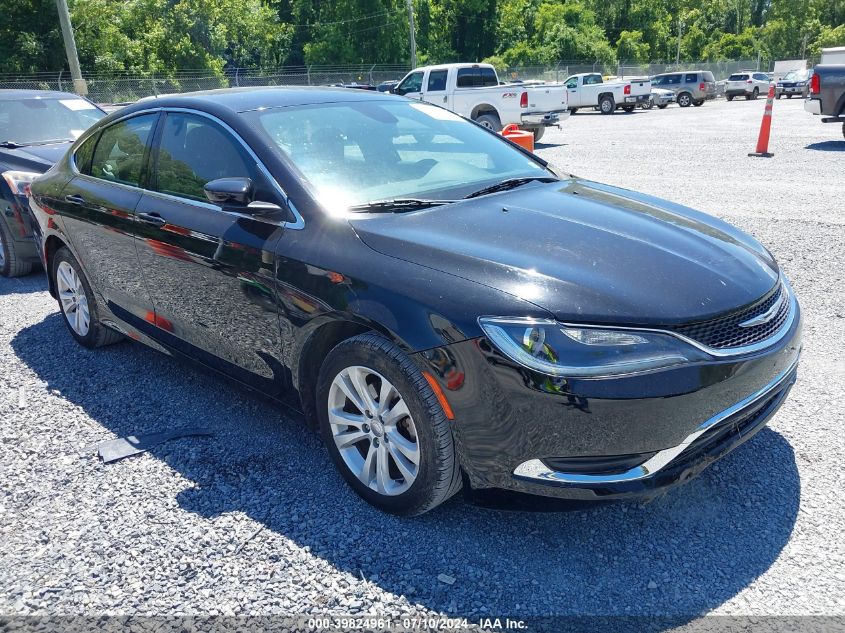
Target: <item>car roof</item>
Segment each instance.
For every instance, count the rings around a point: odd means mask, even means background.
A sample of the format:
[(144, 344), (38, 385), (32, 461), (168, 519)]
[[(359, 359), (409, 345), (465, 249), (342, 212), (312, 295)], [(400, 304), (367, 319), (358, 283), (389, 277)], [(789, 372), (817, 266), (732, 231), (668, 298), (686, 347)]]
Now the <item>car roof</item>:
[(11, 101), (23, 99), (36, 99), (40, 98), (47, 99), (76, 99), (83, 98), (76, 94), (59, 91), (42, 90), (32, 89), (0, 89), (0, 100), (5, 101)]
[(121, 112), (129, 112), (141, 109), (173, 107), (196, 107), (217, 110), (224, 109), (234, 113), (238, 113), (266, 108), (375, 100), (398, 100), (404, 98), (370, 90), (352, 90), (348, 88), (330, 87), (245, 87), (202, 91), (160, 96), (156, 98), (147, 98), (123, 109)]

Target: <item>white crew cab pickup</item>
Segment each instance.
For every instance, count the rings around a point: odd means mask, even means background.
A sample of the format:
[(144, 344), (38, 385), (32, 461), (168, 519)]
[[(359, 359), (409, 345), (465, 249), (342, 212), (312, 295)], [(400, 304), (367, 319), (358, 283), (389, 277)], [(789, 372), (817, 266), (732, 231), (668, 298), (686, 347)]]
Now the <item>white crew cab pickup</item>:
[(651, 93), (651, 81), (647, 78), (640, 78), (605, 82), (600, 73), (581, 73), (573, 75), (566, 79), (565, 84), (568, 94), (568, 103), (570, 111), (574, 112), (580, 108), (591, 107), (598, 108), (602, 114), (613, 114), (618, 107), (628, 112), (632, 111), (639, 105), (645, 104), (649, 100)]
[(569, 115), (566, 90), (562, 84), (523, 85), (518, 83), (500, 84), (494, 66), (486, 64), (462, 64), (458, 63), (421, 67), (410, 71), (392, 91), (396, 94), (428, 102), (445, 108), (495, 131), (500, 131), (505, 125), (515, 124), (534, 133), (535, 140), (540, 140), (547, 126), (555, 126)]

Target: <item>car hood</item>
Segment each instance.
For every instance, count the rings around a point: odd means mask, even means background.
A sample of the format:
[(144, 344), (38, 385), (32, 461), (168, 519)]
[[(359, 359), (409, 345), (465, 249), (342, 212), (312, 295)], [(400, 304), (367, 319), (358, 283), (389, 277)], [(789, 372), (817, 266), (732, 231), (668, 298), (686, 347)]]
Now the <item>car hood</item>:
[(0, 164), (9, 169), (44, 173), (65, 154), (71, 144), (67, 142), (44, 145), (34, 145), (14, 149), (0, 148)]
[(668, 325), (710, 318), (756, 301), (773, 287), (779, 276), (777, 265), (765, 249), (752, 238), (716, 218), (667, 201), (613, 187), (574, 178), (548, 184), (527, 185), (518, 189), (417, 212), (355, 216), (349, 220), (363, 242), (378, 252), (465, 278), (509, 293), (547, 310), (561, 321), (631, 325)]

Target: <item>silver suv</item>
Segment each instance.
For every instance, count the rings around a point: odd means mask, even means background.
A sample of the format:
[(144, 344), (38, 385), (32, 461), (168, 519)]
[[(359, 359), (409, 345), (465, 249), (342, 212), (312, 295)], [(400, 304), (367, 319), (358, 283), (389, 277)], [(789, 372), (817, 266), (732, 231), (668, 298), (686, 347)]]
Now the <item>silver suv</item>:
[(761, 93), (766, 95), (769, 89), (770, 81), (766, 73), (755, 71), (743, 71), (731, 75), (726, 82), (725, 93), (727, 100), (730, 101), (735, 97), (744, 96), (747, 100), (756, 99)]
[(716, 85), (714, 75), (709, 71), (685, 71), (660, 74), (652, 78), (652, 87), (674, 91), (676, 101), (681, 107), (700, 106), (707, 100), (716, 99)]

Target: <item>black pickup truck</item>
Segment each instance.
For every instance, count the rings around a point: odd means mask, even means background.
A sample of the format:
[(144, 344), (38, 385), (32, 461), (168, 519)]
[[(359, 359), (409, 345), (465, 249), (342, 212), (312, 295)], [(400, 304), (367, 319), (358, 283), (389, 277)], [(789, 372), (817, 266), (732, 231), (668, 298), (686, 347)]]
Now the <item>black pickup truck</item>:
[(815, 67), (810, 83), (809, 97), (805, 102), (804, 109), (815, 115), (823, 115), (822, 122), (829, 123), (843, 123), (843, 136), (845, 136), (845, 64), (823, 64)]

